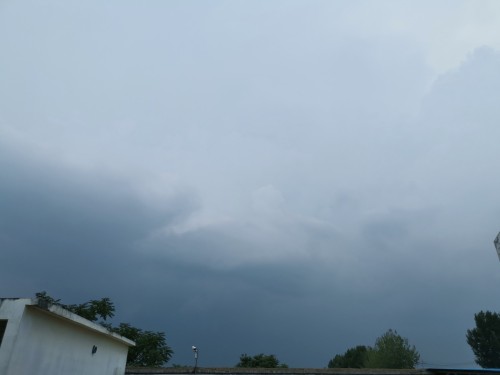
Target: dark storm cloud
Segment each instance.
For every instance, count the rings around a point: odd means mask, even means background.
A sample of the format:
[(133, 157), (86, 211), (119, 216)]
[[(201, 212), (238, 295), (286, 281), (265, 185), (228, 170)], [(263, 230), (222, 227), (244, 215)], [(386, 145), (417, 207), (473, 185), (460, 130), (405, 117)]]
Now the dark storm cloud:
[[(435, 15), (429, 8), (380, 2), (374, 9), (366, 2), (333, 3), (279, 2), (263, 6), (221, 1), (198, 7), (172, 2), (145, 7), (124, 3), (118, 8), (89, 3), (78, 6), (6, 6), (0, 16), (0, 44), (8, 57), (0, 62), (0, 137), (0, 295), (29, 296), (42, 289), (69, 303), (107, 296), (117, 303), (117, 319), (148, 329), (165, 331), (175, 353), (172, 363), (191, 364), (193, 344), (199, 346), (201, 366), (232, 366), (241, 354), (273, 353), (291, 366), (325, 367), (331, 357), (357, 344), (369, 345), (388, 328), (395, 328), (417, 346), (427, 364), (472, 364), (472, 355), (463, 338), (476, 310), (497, 308), (498, 263), (491, 242), (498, 228), (500, 178), (496, 174), (498, 155), (498, 52), (490, 48), (478, 49), (459, 65), (449, 43), (435, 44), (448, 8), (438, 7)], [(431, 15), (432, 36), (426, 39), (419, 19)], [(457, 68), (438, 76), (430, 61)], [(462, 54), (470, 47), (453, 45)]]
[(42, 286), (42, 280), (48, 286), (54, 287), (66, 279), (62, 289), (85, 279), (88, 286), (104, 285), (108, 279), (125, 279), (124, 266), (131, 267), (137, 255), (136, 245), (154, 230), (191, 213), (196, 207), (196, 199), (184, 193), (165, 198), (166, 202), (158, 202), (158, 206), (165, 206), (166, 210), (151, 207), (139, 193), (137, 187), (121, 177), (104, 170), (78, 170), (41, 158), (27, 152), (23, 156), (20, 150), (13, 150), (3, 143), (0, 153), (0, 168), (2, 176), (0, 184), (0, 207), (1, 237), (4, 260), (1, 273), (2, 285), (15, 285), (17, 281), (28, 277), (36, 285)]

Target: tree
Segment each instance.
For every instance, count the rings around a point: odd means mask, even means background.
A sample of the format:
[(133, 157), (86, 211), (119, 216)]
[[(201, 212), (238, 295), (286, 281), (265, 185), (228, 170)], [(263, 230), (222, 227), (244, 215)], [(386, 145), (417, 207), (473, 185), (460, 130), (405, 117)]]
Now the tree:
[(266, 355), (262, 353), (252, 356), (248, 356), (247, 354), (243, 354), (240, 356), (240, 360), (236, 367), (253, 368), (289, 368), (286, 364), (282, 363), (277, 359), (275, 355), (271, 354), (272, 355)]
[(487, 311), (485, 312), (481, 311), (473, 316), (477, 327), (467, 330), (466, 336), (467, 342), (470, 346), (476, 358), (475, 362), (483, 368), (500, 368), (500, 314)]
[(127, 365), (134, 367), (160, 367), (170, 359), (174, 351), (166, 344), (165, 335), (163, 332), (144, 331), (135, 327), (134, 327), (127, 323), (120, 323), (118, 327), (111, 327), (111, 325), (104, 325), (109, 330), (132, 340), (136, 343), (136, 346), (129, 348), (127, 360)]
[(413, 369), (418, 363), (420, 359), (420, 355), (414, 346), (410, 346), (407, 339), (400, 336), (395, 330), (390, 329), (376, 340), (375, 344), (372, 350), (368, 351), (368, 355), (366, 365), (367, 368), (381, 368), (404, 369)]
[(113, 302), (108, 298), (103, 298), (100, 300), (93, 300), (80, 304), (74, 304), (70, 305), (62, 304), (59, 299), (54, 299), (44, 291), (36, 293), (36, 297), (48, 303), (57, 305), (89, 320), (95, 322), (102, 319), (99, 323), (110, 331), (125, 337), (135, 342), (137, 346), (129, 348), (127, 359), (127, 365), (135, 367), (159, 367), (166, 363), (170, 359), (173, 354), (173, 350), (167, 345), (164, 332), (157, 332), (147, 331), (134, 327), (127, 323), (120, 323), (118, 327), (114, 327), (109, 323), (103, 321), (114, 316), (115, 308)]
[(364, 368), (366, 364), (368, 357), (368, 353), (372, 348), (361, 345), (349, 349), (342, 355), (337, 355), (332, 359), (328, 362), (328, 368)]
[(91, 300), (82, 304), (76, 304), (70, 305), (62, 304), (59, 299), (55, 299), (48, 295), (47, 292), (43, 291), (35, 294), (37, 298), (45, 301), (50, 304), (58, 305), (65, 309), (70, 311), (88, 320), (95, 322), (100, 318), (104, 320), (114, 317), (115, 308), (113, 302), (108, 298), (103, 298), (100, 300)]

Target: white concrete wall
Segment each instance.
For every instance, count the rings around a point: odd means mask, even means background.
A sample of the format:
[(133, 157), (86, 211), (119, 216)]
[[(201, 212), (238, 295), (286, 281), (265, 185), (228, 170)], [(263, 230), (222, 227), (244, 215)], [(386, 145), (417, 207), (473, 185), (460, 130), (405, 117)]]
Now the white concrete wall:
[[(0, 309), (0, 320), (9, 314), (6, 332), (0, 350), (0, 374), (5, 375), (124, 375), (128, 348), (126, 344), (112, 337), (82, 325), (77, 324), (73, 321), (42, 310), (34, 306), (27, 305), (23, 310), (21, 319), (17, 318), (23, 300), (17, 300), (17, 303), (9, 303), (8, 309), (4, 302)], [(96, 353), (92, 354), (93, 345), (97, 347)]]
[(17, 335), (25, 307), (26, 303), (31, 301), (24, 299), (2, 299), (0, 302), (0, 319), (7, 319), (8, 321), (7, 325), (0, 348), (0, 375), (7, 374), (7, 369), (15, 342), (17, 338)]

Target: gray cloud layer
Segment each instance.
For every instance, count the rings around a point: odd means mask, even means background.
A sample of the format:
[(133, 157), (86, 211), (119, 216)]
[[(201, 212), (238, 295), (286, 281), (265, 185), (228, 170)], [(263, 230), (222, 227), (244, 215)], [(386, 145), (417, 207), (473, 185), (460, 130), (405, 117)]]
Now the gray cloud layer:
[[(499, 179), (496, 175), (500, 84), (498, 45), (480, 46), (490, 37), (486, 29), (461, 43), (451, 43), (449, 53), (437, 50), (435, 40), (413, 20), (413, 14), (427, 14), (432, 30), (438, 30), (440, 11), (476, 22), (466, 1), (453, 8), (417, 3), (406, 6), (384, 1), (378, 10), (365, 2), (277, 2), (272, 4), (221, 2), (194, 5), (183, 2), (136, 4), (69, 4), (56, 1), (26, 5), (7, 3), (0, 6), (0, 45), (6, 57), (0, 63), (0, 212), (0, 295), (29, 296), (43, 289), (69, 303), (107, 296), (117, 303), (117, 321), (127, 321), (148, 329), (165, 330), (175, 353), (172, 363), (191, 364), (190, 345), (201, 347), (201, 366), (233, 366), (241, 353), (273, 353), (292, 367), (325, 367), (332, 356), (358, 344), (369, 345), (388, 328), (394, 328), (416, 345), (428, 365), (472, 366), (473, 357), (465, 342), (465, 330), (473, 325), (473, 314), (481, 309), (498, 309), (499, 264), (491, 244), (497, 230)], [(445, 34), (450, 40), (464, 32), (452, 18)], [(463, 61), (449, 63), (461, 50)], [(494, 16), (499, 8), (487, 2)]]

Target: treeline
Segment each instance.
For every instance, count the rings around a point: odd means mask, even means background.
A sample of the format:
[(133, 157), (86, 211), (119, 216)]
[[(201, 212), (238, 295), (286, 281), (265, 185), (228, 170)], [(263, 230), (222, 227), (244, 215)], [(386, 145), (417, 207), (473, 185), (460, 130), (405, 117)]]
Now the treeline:
[(343, 355), (337, 355), (329, 361), (328, 368), (379, 368), (402, 369), (414, 369), (420, 360), (420, 355), (415, 347), (410, 345), (407, 339), (400, 336), (395, 330), (390, 329), (384, 334), (377, 338), (373, 347), (361, 345), (348, 349)]
[[(112, 332), (119, 334), (136, 342), (136, 346), (129, 349), (127, 361), (127, 366), (140, 367), (162, 367), (172, 358), (173, 349), (167, 344), (164, 332), (158, 332), (143, 330), (126, 323), (120, 323), (117, 327), (105, 321), (114, 316), (115, 308), (113, 302), (108, 298), (103, 298), (99, 300), (92, 300), (79, 304), (63, 304), (59, 299), (55, 299), (45, 292), (36, 293), (36, 297), (50, 304), (58, 305), (84, 318), (102, 325)], [(414, 345), (410, 345), (407, 338), (400, 336), (396, 330), (389, 329), (386, 333), (377, 338), (373, 347), (360, 345), (347, 349), (345, 353), (335, 355), (328, 363), (328, 368), (370, 368), (411, 369), (416, 367), (420, 360), (420, 355)], [(474, 315), (476, 327), (466, 331), (466, 341), (470, 346), (476, 358), (476, 363), (483, 368), (500, 368), (500, 313), (481, 311)], [(280, 362), (274, 354), (261, 354), (251, 356), (243, 353), (235, 367), (274, 368), (288, 368), (287, 364)]]

